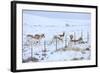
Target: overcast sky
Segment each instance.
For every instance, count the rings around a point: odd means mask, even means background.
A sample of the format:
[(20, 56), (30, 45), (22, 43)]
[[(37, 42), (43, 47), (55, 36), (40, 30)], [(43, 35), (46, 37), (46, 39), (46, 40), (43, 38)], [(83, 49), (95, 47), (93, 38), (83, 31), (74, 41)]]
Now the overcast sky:
[(60, 12), (46, 11), (33, 11), (35, 10), (31, 11), (33, 10), (30, 11), (26, 10), (22, 11), (26, 14), (30, 14), (44, 17), (50, 18), (63, 19), (73, 19), (86, 20), (90, 20), (91, 16), (90, 13), (85, 13), (71, 12)]

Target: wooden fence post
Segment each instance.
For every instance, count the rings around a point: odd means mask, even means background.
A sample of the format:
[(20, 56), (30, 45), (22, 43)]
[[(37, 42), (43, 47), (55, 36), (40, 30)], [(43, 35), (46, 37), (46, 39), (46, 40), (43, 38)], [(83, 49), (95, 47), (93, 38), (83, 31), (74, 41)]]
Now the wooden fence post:
[(57, 37), (56, 39), (56, 51), (57, 49)]
[(87, 32), (87, 43), (89, 43), (89, 32)]
[[(76, 33), (74, 31), (74, 40), (76, 40)], [(76, 42), (73, 43), (76, 44)]]
[(67, 34), (65, 37), (65, 48), (67, 48)]
[(44, 39), (44, 51), (46, 51), (46, 41)]
[(31, 46), (30, 44), (31, 54), (31, 62), (33, 58), (33, 53), (32, 42), (30, 42)]

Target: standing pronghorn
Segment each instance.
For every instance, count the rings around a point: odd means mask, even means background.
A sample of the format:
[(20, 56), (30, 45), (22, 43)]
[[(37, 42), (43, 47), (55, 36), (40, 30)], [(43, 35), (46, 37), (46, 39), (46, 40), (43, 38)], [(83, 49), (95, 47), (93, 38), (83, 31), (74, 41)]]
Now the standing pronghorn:
[(58, 34), (53, 36), (53, 38), (51, 42), (51, 44), (57, 40), (58, 42), (62, 42), (63, 44), (64, 35), (65, 37), (65, 32)]
[(46, 37), (45, 36), (44, 34), (35, 34), (34, 36), (30, 34), (28, 34), (27, 37), (31, 38), (31, 39), (35, 44), (39, 43), (40, 45), (40, 40), (41, 40)]

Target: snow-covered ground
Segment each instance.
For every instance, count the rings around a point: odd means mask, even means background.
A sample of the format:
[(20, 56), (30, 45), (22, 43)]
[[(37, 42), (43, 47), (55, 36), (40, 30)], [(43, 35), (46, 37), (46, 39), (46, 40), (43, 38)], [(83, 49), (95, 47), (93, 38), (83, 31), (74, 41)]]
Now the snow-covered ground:
[[(50, 12), (34, 11), (23, 11), (23, 60), (32, 59), (33, 57), (33, 63), (35, 57), (36, 61), (42, 62), (55, 61), (59, 61), (76, 60), (89, 60), (90, 58), (91, 53), (90, 48), (90, 38), (91, 40), (90, 35), (91, 37), (90, 30), (90, 14), (78, 13), (59, 13), (59, 12), (55, 14), (55, 12)], [(40, 40), (40, 43), (36, 44), (35, 45), (31, 39), (31, 42), (27, 41), (29, 39), (26, 37), (28, 34), (30, 34), (34, 36), (36, 34), (44, 34), (45, 36), (46, 37)], [(88, 38), (88, 42), (87, 43), (75, 44), (69, 44), (70, 40), (69, 36), (71, 35), (74, 35), (76, 39), (77, 39), (82, 36), (83, 40), (86, 41), (87, 41)], [(65, 37), (64, 35), (63, 44), (62, 42), (56, 43), (54, 40), (54, 43), (50, 44), (51, 40), (52, 41), (54, 36), (57, 35), (63, 32), (65, 32)], [(74, 50), (75, 49), (83, 49), (78, 51)], [(66, 42), (67, 48), (65, 46), (65, 40), (68, 42)], [(63, 49), (67, 49), (67, 50), (64, 51), (63, 50)], [(44, 45), (44, 41), (46, 42)], [(71, 49), (73, 50), (68, 50), (69, 49)], [(45, 49), (46, 51), (46, 52), (44, 51)], [(87, 49), (88, 47), (88, 51)]]
[[(26, 60), (30, 57), (32, 57), (38, 59), (38, 61), (42, 62), (47, 61), (45, 62), (52, 61), (61, 61), (74, 60), (75, 57), (77, 60), (81, 60), (82, 59), (86, 60), (90, 59), (90, 50), (86, 50), (86, 48), (90, 47), (88, 46), (84, 46), (87, 44), (84, 44), (80, 46), (79, 45), (77, 46), (78, 45), (71, 46), (74, 48), (71, 50), (70, 51), (71, 47), (66, 47), (69, 48), (69, 49), (64, 48), (67, 50), (63, 51), (63, 49), (65, 49), (60, 46), (58, 46), (58, 47), (57, 51), (55, 45), (51, 45), (46, 47), (46, 52), (44, 52), (44, 47), (42, 44), (38, 46), (33, 46), (32, 48), (28, 48), (24, 48), (24, 51), (26, 49), (27, 51), (23, 53), (25, 54), (27, 54), (23, 56), (23, 59)], [(73, 50), (75, 49), (81, 49), (79, 50)], [(31, 53), (31, 51), (32, 52), (32, 56)], [(32, 49), (32, 51), (30, 50)], [(60, 50), (59, 48), (60, 47)]]

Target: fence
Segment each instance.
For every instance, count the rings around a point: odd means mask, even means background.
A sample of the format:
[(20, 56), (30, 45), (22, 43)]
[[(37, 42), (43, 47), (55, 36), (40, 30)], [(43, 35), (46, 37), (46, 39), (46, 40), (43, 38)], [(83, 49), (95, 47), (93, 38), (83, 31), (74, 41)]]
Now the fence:
[[(51, 50), (51, 51), (57, 51), (58, 50), (64, 49), (69, 47), (73, 45), (79, 44), (79, 42), (73, 42), (68, 39), (67, 35), (64, 37), (63, 42), (59, 41), (58, 39), (56, 39), (51, 43), (50, 39), (48, 42), (47, 40), (40, 41), (37, 43), (33, 41), (28, 41), (28, 45), (26, 45), (27, 47), (26, 48), (27, 50), (30, 50), (30, 52), (29, 52), (29, 56), (27, 56), (27, 58), (24, 58), (25, 56), (24, 56), (25, 53), (24, 50), (25, 50), (25, 47), (23, 48), (22, 54), (24, 55), (22, 56), (23, 62), (32, 61), (33, 60), (33, 55), (35, 52), (39, 54), (40, 52), (46, 53), (49, 50), (50, 51)], [(87, 34), (87, 38), (86, 39), (87, 39), (87, 42), (86, 43), (88, 43), (89, 40), (89, 35)], [(74, 33), (74, 41), (76, 39), (76, 34)], [(81, 37), (83, 37), (82, 33), (81, 33)], [(35, 49), (37, 48), (38, 50)], [(25, 45), (23, 45), (24, 47)], [(25, 61), (24, 59), (26, 59)], [(42, 49), (40, 50), (40, 49)], [(34, 52), (34, 51), (36, 51)], [(51, 43), (51, 44), (50, 43)], [(27, 52), (27, 51), (26, 52)]]

